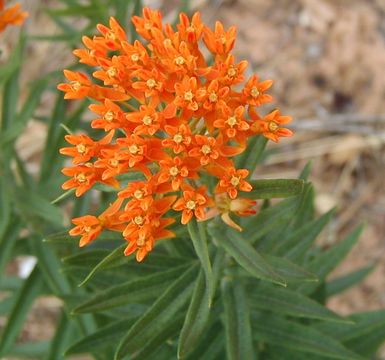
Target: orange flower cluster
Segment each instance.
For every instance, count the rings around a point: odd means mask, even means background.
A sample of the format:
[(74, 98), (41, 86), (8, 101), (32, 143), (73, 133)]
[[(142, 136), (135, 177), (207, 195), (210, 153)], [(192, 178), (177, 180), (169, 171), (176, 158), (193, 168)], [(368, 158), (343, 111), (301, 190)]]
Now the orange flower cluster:
[[(261, 81), (255, 74), (245, 81), (246, 60), (237, 63), (231, 53), (236, 35), (235, 26), (225, 30), (221, 23), (217, 22), (213, 31), (202, 23), (199, 13), (195, 13), (190, 20), (183, 12), (176, 30), (169, 24), (163, 25), (160, 12), (144, 8), (142, 17), (134, 16), (132, 20), (137, 31), (146, 41), (129, 43), (125, 32), (114, 18), (110, 19), (110, 27), (98, 25), (100, 36), (82, 37), (86, 48), (73, 51), (80, 62), (96, 69), (93, 73), (94, 81), (83, 73), (65, 70), (65, 76), (70, 81), (57, 87), (65, 93), (65, 99), (81, 99), (87, 97), (95, 100), (89, 109), (97, 115), (91, 124), (92, 128), (104, 130), (107, 134), (99, 140), (94, 140), (86, 135), (66, 135), (66, 141), (73, 146), (61, 149), (61, 153), (72, 157), (74, 166), (63, 169), (63, 173), (71, 178), (63, 184), (63, 189), (76, 189), (76, 195), (80, 196), (98, 182), (119, 189), (117, 200), (98, 217), (87, 215), (73, 220), (76, 227), (70, 231), (70, 235), (81, 235), (80, 246), (93, 241), (103, 229), (121, 231), (128, 244), (125, 255), (135, 252), (137, 260), (141, 261), (159, 239), (175, 236), (166, 227), (175, 221), (169, 214), (172, 210), (181, 213), (181, 223), (186, 224), (194, 217), (201, 221), (218, 214), (231, 226), (240, 229), (231, 219), (229, 214), (248, 215), (255, 213), (255, 201), (238, 198), (238, 191), (250, 192), (253, 188), (246, 180), (249, 174), (248, 169), (236, 169), (232, 158), (245, 151), (248, 138), (260, 134), (276, 142), (282, 136), (291, 136), (291, 131), (281, 127), (292, 119), (276, 110), (265, 116), (259, 116), (256, 109), (273, 99), (266, 91), (273, 85), (271, 80)], [(133, 172), (143, 174), (143, 180), (124, 183), (124, 176)], [(214, 178), (217, 184), (213, 192), (209, 192), (203, 179), (208, 176)], [(201, 48), (203, 44), (213, 57), (212, 66), (206, 62)]]
[(21, 25), (24, 21), (28, 14), (27, 12), (22, 12), (20, 8), (21, 8), (21, 4), (17, 3), (13, 6), (6, 9), (4, 9), (5, 7), (5, 2), (4, 0), (0, 0), (0, 32), (1, 32), (9, 25)]

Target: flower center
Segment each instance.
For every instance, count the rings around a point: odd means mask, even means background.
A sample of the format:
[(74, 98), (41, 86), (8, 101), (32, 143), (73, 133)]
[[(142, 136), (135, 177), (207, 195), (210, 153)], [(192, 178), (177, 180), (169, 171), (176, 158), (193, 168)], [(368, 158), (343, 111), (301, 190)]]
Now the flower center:
[(111, 78), (115, 77), (117, 75), (117, 71), (116, 67), (110, 67), (107, 71), (107, 75)]
[(230, 181), (230, 182), (234, 187), (238, 185), (240, 183), (240, 179), (238, 177), (232, 176), (231, 180)]
[(252, 87), (251, 91), (250, 92), (251, 96), (255, 98), (259, 96), (260, 94), (259, 90), (255, 87)]
[(190, 90), (186, 92), (185, 91), (184, 98), (186, 101), (190, 101), (192, 100), (194, 96), (191, 90)]
[(131, 145), (130, 145), (128, 149), (131, 154), (137, 154), (139, 151), (139, 147), (135, 144)]
[(176, 142), (178, 144), (182, 142), (183, 140), (183, 136), (180, 134), (176, 134), (175, 136), (174, 134), (173, 141)]
[(87, 148), (84, 144), (79, 144), (76, 146), (78, 153), (83, 154), (86, 152)]
[(142, 199), (143, 197), (143, 192), (141, 190), (137, 190), (133, 193), (135, 194), (133, 194), (136, 199)]
[(175, 176), (178, 175), (179, 171), (179, 169), (175, 166), (174, 166), (169, 169), (169, 173), (171, 176)]
[(110, 122), (114, 119), (114, 115), (113, 111), (110, 110), (108, 111), (104, 114), (104, 119), (109, 122)]
[(142, 234), (140, 234), (136, 242), (136, 244), (140, 247), (145, 245), (145, 236)]
[(187, 209), (191, 210), (195, 209), (196, 205), (196, 202), (192, 200), (188, 200), (190, 201), (187, 201), (186, 206)]
[(131, 55), (131, 60), (135, 62), (137, 62), (139, 59), (139, 55), (135, 53)]
[(140, 225), (142, 225), (144, 221), (143, 217), (141, 216), (136, 216), (134, 219), (135, 224)]
[(106, 34), (106, 38), (114, 41), (116, 40), (116, 35), (111, 31), (110, 31)]
[(216, 102), (218, 98), (217, 94), (213, 92), (209, 95), (209, 98), (210, 102)]
[(144, 24), (144, 28), (147, 30), (150, 30), (152, 28), (152, 24), (150, 22), (146, 21)]
[(181, 56), (179, 56), (174, 59), (176, 60), (174, 60), (177, 65), (183, 65), (185, 63), (185, 59)]
[(221, 43), (224, 45), (226, 42), (226, 37), (225, 36), (221, 36), (220, 39)]
[(87, 181), (87, 178), (85, 174), (84, 173), (80, 173), (76, 176), (76, 180), (80, 183), (83, 183)]
[(83, 228), (84, 232), (89, 233), (91, 231), (91, 227), (90, 226), (86, 226)]
[(206, 155), (210, 153), (211, 151), (211, 147), (208, 145), (206, 144), (201, 147), (201, 152)]
[(152, 124), (152, 117), (148, 115), (146, 115), (142, 118), (144, 119), (142, 120), (145, 125), (147, 125), (147, 126)]
[(229, 117), (226, 122), (227, 122), (228, 125), (232, 127), (237, 124), (237, 118), (234, 116), (230, 117)]
[(109, 163), (112, 167), (117, 167), (119, 165), (119, 161), (116, 159), (111, 159), (110, 158)]
[(70, 83), (71, 87), (74, 91), (78, 91), (81, 87), (81, 83), (78, 81), (71, 81)]
[(277, 123), (273, 121), (269, 122), (269, 126), (268, 124), (269, 131), (273, 132), (277, 130), (279, 127)]
[(195, 32), (195, 28), (191, 25), (187, 27), (186, 30), (188, 32)]
[(153, 79), (148, 79), (146, 82), (147, 87), (151, 89), (155, 87), (157, 84), (155, 80)]
[(236, 69), (232, 66), (228, 69), (227, 74), (230, 77), (235, 77), (237, 73)]

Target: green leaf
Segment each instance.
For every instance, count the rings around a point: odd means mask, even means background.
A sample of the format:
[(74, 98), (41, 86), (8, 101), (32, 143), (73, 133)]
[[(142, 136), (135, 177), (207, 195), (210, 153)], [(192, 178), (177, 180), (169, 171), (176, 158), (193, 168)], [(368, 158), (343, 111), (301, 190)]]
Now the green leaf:
[(268, 255), (263, 255), (267, 263), (273, 268), (275, 272), (283, 278), (289, 283), (300, 282), (318, 282), (318, 279), (316, 275), (286, 259), (286, 258), (279, 257)]
[(313, 186), (311, 183), (306, 183), (303, 190), (299, 200), (300, 200), (299, 206), (296, 210), (293, 226), (294, 229), (298, 228), (302, 226), (313, 219), (315, 210), (314, 209), (314, 200), (315, 194)]
[(53, 293), (57, 295), (64, 293), (68, 293), (71, 291), (71, 287), (67, 279), (60, 272), (60, 262), (56, 254), (45, 244), (44, 244), (39, 236), (33, 236), (29, 242), (34, 254), (38, 259), (39, 267), (46, 283), (50, 288)]
[[(190, 304), (186, 316), (180, 335), (178, 345), (178, 358), (182, 359), (197, 346), (205, 330), (208, 325), (210, 313), (212, 314), (212, 310), (207, 305), (210, 294), (205, 282), (204, 271), (201, 269), (198, 277), (195, 283), (195, 286)], [(216, 284), (221, 273), (224, 253), (218, 250), (213, 267), (213, 273), (214, 285), (216, 288)]]
[(154, 303), (146, 312), (143, 316), (138, 319), (125, 336), (118, 347), (115, 356), (116, 360), (122, 359), (127, 355), (133, 356), (138, 351), (151, 339), (163, 331), (174, 318), (187, 302), (193, 289), (193, 280), (196, 275), (196, 267), (193, 266), (183, 273)]
[(93, 250), (84, 251), (73, 255), (67, 256), (61, 259), (64, 265), (73, 266), (83, 266), (87, 268), (93, 267), (97, 265), (100, 261), (111, 253), (111, 251), (104, 249), (91, 249)]
[(55, 225), (61, 226), (63, 221), (63, 216), (59, 208), (51, 204), (49, 201), (39, 194), (35, 192), (27, 191), (23, 188), (15, 189), (14, 196), (17, 208), (23, 215), (27, 217), (36, 216), (41, 218)]
[(241, 154), (236, 157), (236, 168), (247, 168), (252, 174), (254, 171), (256, 166), (262, 159), (264, 150), (267, 144), (268, 140), (261, 135), (257, 135), (259, 136), (255, 136), (248, 140), (248, 144), (245, 151)]
[(337, 278), (332, 280), (326, 284), (326, 297), (330, 297), (340, 293), (349, 288), (361, 282), (366, 276), (372, 272), (376, 265), (370, 265), (372, 266), (367, 266), (355, 271), (343, 276)]
[(40, 98), (47, 84), (46, 79), (42, 79), (44, 80), (35, 81), (30, 91), (29, 96), (25, 102), (18, 116), (16, 116), (11, 126), (9, 126), (5, 132), (1, 134), (0, 139), (0, 146), (3, 146), (15, 140), (23, 130), (26, 124), (33, 114), (40, 101)]
[(261, 315), (255, 316), (252, 325), (254, 332), (254, 336), (255, 340), (269, 343), (298, 351), (307, 352), (321, 355), (326, 358), (330, 358), (352, 360), (362, 360), (362, 358), (347, 349), (334, 339), (311, 327), (269, 315)]
[(141, 347), (139, 351), (132, 356), (133, 359), (146, 359), (155, 353), (157, 353), (158, 349), (169, 341), (174, 337), (179, 334), (182, 323), (183, 325), (184, 314), (177, 314), (168, 321), (166, 326), (160, 331), (152, 336), (151, 337), (144, 346)]
[(229, 236), (219, 227), (215, 225), (209, 228), (209, 231), (215, 239), (225, 250), (230, 256), (234, 258), (237, 263), (252, 275), (258, 278), (276, 283), (285, 286), (285, 280), (280, 277), (259, 253), (245, 240), (238, 234), (234, 231)]
[(247, 301), (247, 297), (242, 283), (228, 278), (224, 278), (221, 285), (222, 291), (222, 298), (224, 309), (224, 320), (226, 339), (226, 347), (227, 359), (232, 360), (236, 360), (240, 359), (251, 360), (254, 358), (254, 353), (250, 320), (250, 316)]
[(50, 341), (38, 341), (40, 342), (33, 341), (29, 341), (29, 342), (18, 344), (13, 347), (9, 352), (10, 355), (16, 357), (18, 359), (22, 358), (23, 359), (27, 358), (38, 359), (43, 359), (48, 350), (50, 345)]
[(240, 196), (253, 199), (260, 199), (283, 198), (298, 195), (303, 191), (304, 181), (299, 179), (263, 179), (259, 180), (253, 180), (249, 181), (253, 188), (251, 192), (241, 192)]
[[(320, 280), (324, 280), (329, 273), (344, 259), (358, 240), (361, 233), (363, 229), (363, 226), (359, 226), (351, 233), (344, 239), (335, 245), (330, 249), (324, 252), (319, 255), (307, 265), (307, 268), (318, 276)], [(309, 294), (317, 288), (317, 284), (311, 284), (303, 284), (298, 287), (298, 291), (299, 291), (305, 294)]]
[(42, 241), (45, 243), (56, 244), (72, 244), (74, 243), (74, 239), (73, 237), (69, 235), (68, 230), (64, 231), (62, 231), (50, 234), (44, 237)]
[(298, 206), (299, 200), (296, 196), (282, 201), (276, 205), (268, 208), (259, 212), (257, 216), (246, 217), (242, 223), (244, 238), (249, 240), (253, 245), (255, 243), (265, 235), (268, 234), (275, 229), (285, 226), (292, 220)]
[(318, 324), (318, 329), (323, 332), (329, 334), (339, 341), (343, 342), (347, 347), (360, 354), (368, 358), (373, 355), (385, 340), (385, 310), (378, 310), (363, 313), (353, 314), (347, 318), (355, 323), (349, 326), (344, 326), (337, 324), (322, 324)]
[(335, 209), (333, 209), (322, 215), (319, 219), (316, 219), (304, 225), (290, 235), (287, 240), (283, 242), (284, 245), (281, 250), (284, 251), (287, 258), (295, 262), (296, 261), (300, 262), (303, 258), (320, 233), (329, 222), (335, 213)]
[(187, 357), (188, 360), (205, 359), (225, 359), (225, 354), (224, 343), (225, 335), (223, 332), (223, 328), (219, 321), (213, 322), (213, 323), (208, 331), (204, 333), (204, 341), (200, 341), (194, 349), (192, 349), (192, 353)]
[(14, 247), (20, 230), (22, 225), (20, 221), (16, 218), (11, 220), (5, 232), (3, 237), (0, 238), (0, 274), (3, 274), (5, 267), (10, 260), (12, 253)]
[(133, 324), (137, 316), (133, 316), (109, 324), (109, 325), (102, 327), (98, 330), (91, 334), (86, 336), (80, 340), (70, 346), (65, 352), (66, 356), (83, 353), (92, 352), (96, 350), (102, 349), (108, 346), (113, 345), (117, 345), (121, 337), (126, 333), (128, 328)]
[(6, 179), (4, 175), (0, 176), (0, 196), (1, 200), (0, 209), (0, 241), (2, 240), (3, 236), (4, 235), (11, 220), (12, 209), (11, 204), (11, 195), (9, 191), (9, 187), (6, 181), (5, 182)]
[(211, 303), (213, 298), (214, 286), (212, 270), (209, 255), (206, 232), (206, 224), (201, 222), (197, 222), (194, 217), (188, 222), (188, 229), (194, 248), (201, 263), (205, 274), (206, 284), (207, 289), (208, 287), (208, 294), (209, 294), (207, 306), (211, 308)]
[(250, 303), (251, 307), (262, 310), (270, 311), (274, 314), (280, 314), (303, 318), (317, 319), (326, 321), (341, 322), (347, 323), (347, 321), (317, 302), (308, 298), (305, 296), (288, 288), (283, 288), (270, 285), (270, 284), (261, 283), (250, 289)]
[(13, 307), (9, 315), (0, 340), (0, 357), (6, 355), (12, 347), (25, 321), (27, 314), (35, 299), (41, 292), (43, 286), (43, 282), (40, 271), (35, 267), (31, 274), (17, 293)]
[(307, 163), (301, 172), (299, 176), (299, 179), (301, 179), (305, 181), (307, 181), (310, 175), (312, 168), (312, 161), (308, 161)]
[(93, 297), (74, 309), (72, 313), (81, 313), (102, 311), (124, 305), (144, 302), (151, 299), (155, 298), (167, 288), (172, 280), (174, 280), (187, 266), (181, 266), (169, 270), (153, 274), (126, 282), (126, 283), (111, 287), (94, 295)]
[(127, 245), (123, 244), (114, 250), (102, 260), (91, 270), (87, 276), (79, 285), (79, 286), (83, 286), (84, 285), (99, 271), (106, 268), (124, 257), (124, 250)]
[(64, 359), (63, 352), (70, 337), (72, 329), (71, 324), (68, 319), (66, 314), (62, 312), (58, 325), (57, 325), (55, 334), (51, 342), (47, 356), (46, 355), (45, 360), (60, 360)]

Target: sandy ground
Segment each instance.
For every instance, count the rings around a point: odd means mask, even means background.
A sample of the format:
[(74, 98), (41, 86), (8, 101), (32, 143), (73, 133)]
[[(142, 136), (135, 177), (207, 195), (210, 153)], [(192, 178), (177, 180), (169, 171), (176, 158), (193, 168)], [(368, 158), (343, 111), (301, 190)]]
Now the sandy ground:
[[(266, 0), (208, 1), (192, 1), (194, 7), (202, 11), (204, 20), (212, 23), (218, 18), (227, 25), (236, 25), (238, 29), (238, 40), (234, 51), (238, 59), (247, 59), (261, 78), (275, 79), (273, 93), (283, 112), (293, 116), (296, 137), (271, 146), (275, 151), (265, 166), (259, 168), (255, 176), (260, 177), (294, 177), (309, 159), (313, 161), (312, 180), (317, 191), (316, 208), (320, 214), (338, 205), (338, 215), (319, 241), (326, 245), (333, 243), (359, 223), (366, 222), (366, 227), (360, 242), (348, 258), (333, 276), (340, 275), (371, 263), (377, 263), (376, 270), (360, 285), (330, 300), (330, 307), (342, 314), (384, 307), (385, 303), (385, 225), (384, 156), (385, 128), (385, 78), (383, 74), (385, 66), (385, 0)], [(28, 47), (30, 62), (22, 75), (26, 83), (39, 73), (56, 69), (71, 63), (72, 55), (59, 44), (46, 42), (33, 42)], [(51, 306), (44, 312), (45, 304), (37, 303), (23, 334), (23, 340), (49, 338), (51, 333), (48, 329), (54, 327), (55, 311), (59, 305), (55, 300), (47, 299)], [(44, 126), (35, 122), (31, 122), (24, 137), (18, 143), (22, 158), (30, 160), (30, 171), (36, 171), (38, 167), (37, 159), (45, 132)], [(31, 14), (27, 26), (30, 33), (58, 33), (57, 29), (41, 9), (41, 5), (60, 7), (57, 1), (29, 1), (24, 2)], [(17, 36), (17, 30), (9, 30), (0, 45), (4, 60)], [(161, 5), (171, 18), (177, 1), (150, 1), (155, 6)], [(50, 97), (43, 98), (42, 109), (50, 107)]]

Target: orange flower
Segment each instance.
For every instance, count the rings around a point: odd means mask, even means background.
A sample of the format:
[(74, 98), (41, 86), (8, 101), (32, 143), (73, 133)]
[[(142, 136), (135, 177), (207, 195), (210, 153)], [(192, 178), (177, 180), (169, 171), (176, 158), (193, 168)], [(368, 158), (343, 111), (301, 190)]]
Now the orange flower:
[(22, 25), (29, 13), (25, 12), (21, 12), (21, 4), (17, 3), (11, 7), (4, 9), (4, 0), (0, 0), (0, 32), (4, 31), (5, 28), (9, 25)]
[(89, 215), (84, 216), (72, 219), (72, 221), (76, 226), (68, 232), (72, 236), (76, 236), (81, 235), (79, 246), (82, 247), (88, 244), (94, 240), (101, 233), (103, 229), (107, 229), (117, 231), (121, 231), (124, 229), (124, 225), (122, 223), (119, 219), (120, 214), (119, 210), (122, 203), (121, 199), (118, 199), (105, 211), (97, 217)]
[(234, 46), (236, 35), (236, 29), (234, 26), (230, 27), (228, 31), (224, 31), (223, 25), (218, 21), (215, 24), (215, 28), (214, 32), (207, 27), (204, 28), (204, 41), (207, 47), (212, 53), (220, 55), (227, 55), (231, 51)]
[(289, 116), (281, 116), (279, 109), (274, 110), (265, 116), (261, 119), (257, 113), (251, 109), (250, 109), (249, 113), (251, 118), (255, 121), (251, 128), (254, 133), (259, 133), (271, 140), (278, 143), (280, 137), (289, 137), (293, 135), (292, 131), (286, 128), (279, 126), (291, 122), (292, 118)]
[(189, 156), (195, 157), (199, 159), (202, 166), (204, 166), (215, 160), (219, 158), (219, 149), (217, 145), (215, 137), (209, 137), (201, 135), (195, 135), (194, 139), (195, 143), (191, 150), (189, 152)]
[[(244, 83), (247, 60), (237, 62), (231, 52), (235, 43), (236, 31), (235, 26), (225, 30), (221, 23), (217, 22), (213, 31), (202, 23), (200, 14), (196, 13), (190, 18), (184, 13), (179, 15), (180, 22), (174, 27), (169, 24), (163, 25), (161, 12), (145, 7), (142, 16), (134, 16), (132, 20), (136, 31), (146, 40), (129, 43), (125, 31), (114, 18), (110, 19), (109, 26), (97, 25), (100, 35), (82, 38), (85, 48), (74, 51), (80, 62), (92, 68), (86, 73), (64, 70), (68, 82), (57, 85), (67, 99), (87, 99), (91, 101), (89, 109), (97, 115), (91, 122), (91, 127), (108, 133), (96, 140), (86, 135), (67, 135), (66, 140), (73, 146), (60, 149), (61, 154), (73, 157), (73, 167), (64, 168), (62, 172), (71, 178), (62, 185), (63, 189), (76, 189), (75, 196), (80, 196), (99, 183), (118, 188), (117, 202), (106, 209), (103, 216), (88, 215), (73, 220), (76, 226), (70, 235), (81, 235), (81, 245), (91, 242), (105, 228), (120, 231), (127, 244), (125, 255), (136, 253), (136, 259), (141, 262), (160, 239), (176, 236), (167, 228), (173, 221), (169, 212), (180, 211), (182, 224), (186, 224), (194, 217), (201, 221), (219, 214), (225, 223), (239, 230), (239, 226), (230, 217), (231, 212), (245, 217), (254, 214), (255, 201), (238, 198), (238, 191), (251, 191), (251, 185), (245, 180), (249, 173), (248, 169), (236, 169), (234, 158), (247, 149), (248, 140), (259, 133), (276, 142), (280, 136), (291, 136), (291, 131), (280, 126), (290, 121), (289, 117), (281, 116), (277, 109), (265, 116), (259, 116), (255, 109), (273, 100), (266, 92), (272, 85), (272, 80), (260, 81), (258, 76), (253, 75)], [(204, 55), (208, 51), (214, 55), (213, 64), (206, 62)], [(204, 185), (208, 178), (213, 185), (210, 190)], [(131, 175), (140, 178), (131, 182)]]
[(231, 168), (225, 171), (227, 172), (222, 176), (215, 190), (216, 194), (217, 193), (227, 192), (230, 198), (234, 200), (237, 196), (237, 191), (238, 189), (242, 191), (249, 192), (252, 190), (252, 186), (247, 182), (243, 179), (248, 176), (249, 172), (247, 169), (240, 169), (236, 170), (235, 168)]
[(242, 231), (241, 227), (231, 219), (230, 214), (234, 213), (239, 216), (248, 216), (256, 214), (256, 210), (254, 208), (257, 202), (253, 200), (244, 198), (240, 198), (232, 200), (224, 193), (215, 196), (215, 207), (209, 210), (206, 214), (204, 220), (208, 220), (218, 215), (220, 215), (223, 222), (238, 231)]
[(243, 94), (248, 104), (255, 106), (259, 106), (265, 103), (271, 102), (273, 99), (271, 95), (264, 93), (272, 86), (273, 82), (270, 80), (266, 80), (258, 83), (258, 77), (254, 74), (247, 82), (243, 90)]
[(73, 162), (74, 164), (78, 164), (89, 161), (93, 156), (98, 156), (105, 145), (109, 144), (114, 135), (114, 131), (112, 131), (100, 140), (96, 142), (86, 135), (66, 135), (65, 138), (67, 142), (76, 146), (72, 147), (61, 148), (60, 151), (61, 154), (74, 157)]
[(190, 128), (187, 125), (183, 124), (178, 128), (167, 125), (165, 127), (165, 131), (170, 137), (162, 141), (162, 145), (167, 148), (172, 148), (175, 154), (178, 154), (182, 152), (187, 150), (190, 145), (192, 140), (192, 136)]
[(177, 211), (182, 211), (181, 224), (187, 224), (191, 219), (194, 214), (197, 219), (202, 220), (205, 218), (205, 208), (209, 206), (210, 202), (206, 194), (206, 188), (202, 186), (196, 190), (191, 188), (187, 190), (183, 191), (183, 196), (177, 200), (173, 206), (173, 209)]
[(249, 130), (249, 125), (244, 117), (245, 108), (241, 105), (234, 109), (230, 107), (223, 102), (221, 105), (222, 118), (215, 120), (213, 126), (220, 129), (228, 139), (234, 139), (240, 143), (245, 144), (246, 135), (245, 131)]

